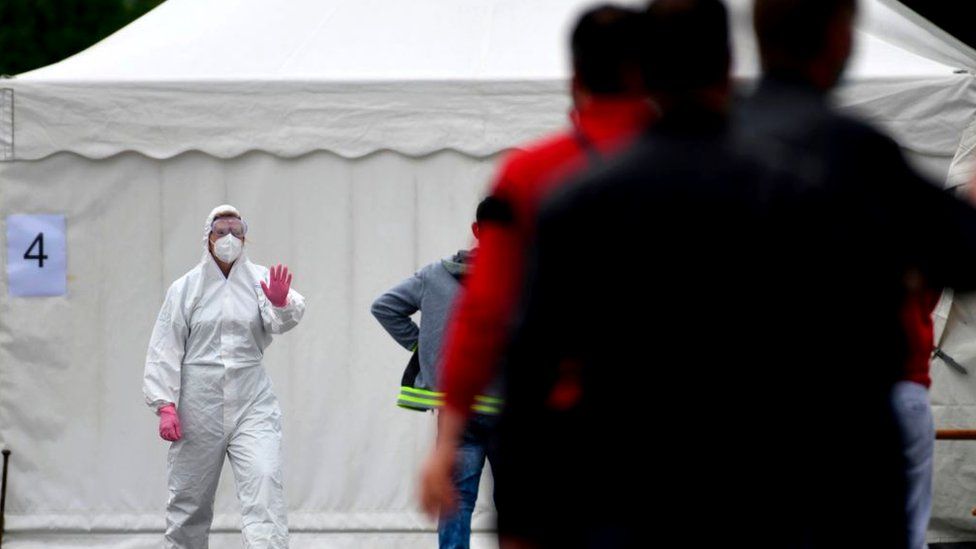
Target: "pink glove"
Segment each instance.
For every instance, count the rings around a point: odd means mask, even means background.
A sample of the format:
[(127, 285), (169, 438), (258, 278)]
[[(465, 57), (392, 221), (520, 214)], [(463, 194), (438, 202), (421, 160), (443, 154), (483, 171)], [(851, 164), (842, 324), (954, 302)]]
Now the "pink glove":
[(169, 404), (159, 409), (160, 424), (159, 425), (159, 434), (164, 440), (171, 441), (177, 441), (181, 439), (182, 435), (180, 421), (175, 408), (174, 404)]
[(279, 264), (270, 269), (270, 279), (269, 283), (261, 282), (262, 289), (270, 302), (276, 307), (284, 307), (287, 303), (287, 298), (290, 287), (292, 276), (289, 272), (287, 267)]

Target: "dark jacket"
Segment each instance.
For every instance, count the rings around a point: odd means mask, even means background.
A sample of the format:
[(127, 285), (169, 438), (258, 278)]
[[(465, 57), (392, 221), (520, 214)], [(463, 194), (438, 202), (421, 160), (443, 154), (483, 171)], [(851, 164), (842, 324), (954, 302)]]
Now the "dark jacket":
[[(921, 278), (938, 287), (972, 289), (976, 281), (976, 222), (972, 209), (925, 180), (907, 164), (896, 143), (867, 124), (836, 112), (822, 93), (794, 78), (764, 78), (755, 94), (742, 106), (737, 125), (743, 139), (768, 161), (798, 174), (802, 182), (795, 192), (794, 219), (779, 240), (782, 247), (792, 247), (786, 271), (790, 277), (773, 287), (790, 306), (789, 331), (780, 330), (782, 352), (803, 355), (793, 363), (802, 368), (804, 386), (794, 403), (798, 420), (813, 436), (811, 444), (796, 445), (810, 471), (806, 487), (811, 514), (830, 506), (813, 539), (822, 544), (852, 529), (864, 532), (864, 541), (891, 546), (901, 540), (885, 539), (881, 534), (897, 531), (893, 524), (904, 510), (902, 447), (889, 400), (892, 384), (902, 378), (909, 351), (901, 313), (907, 300), (908, 280)], [(845, 498), (833, 496), (843, 490)]]
[[(552, 501), (515, 498), (499, 483), (499, 528), (535, 528), (531, 523), (516, 524), (505, 518), (555, 502), (563, 524), (604, 525), (636, 538), (648, 528), (675, 542), (689, 539), (702, 546), (742, 539), (753, 545), (782, 547), (807, 541), (825, 547), (840, 540), (861, 540), (882, 547), (902, 547), (904, 512), (899, 442), (888, 403), (888, 390), (905, 362), (898, 320), (906, 271), (919, 268), (935, 281), (976, 283), (976, 213), (913, 175), (893, 143), (871, 129), (788, 93), (774, 98), (759, 97), (739, 124), (752, 130), (748, 135), (729, 132), (719, 116), (693, 111), (668, 113), (623, 159), (578, 181), (543, 207), (519, 322), (508, 357), (506, 407), (501, 434), (505, 484), (531, 478)], [(593, 505), (597, 501), (620, 501), (637, 492), (668, 504), (648, 518), (639, 511)], [(642, 434), (660, 444), (650, 452), (632, 452), (627, 444)], [(592, 477), (575, 478), (570, 491), (552, 477), (571, 477), (574, 471), (593, 471)], [(576, 399), (558, 398), (568, 381), (576, 379)], [(519, 462), (505, 460), (517, 447)], [(579, 540), (586, 532), (562, 532)], [(934, 234), (950, 242), (931, 243)], [(787, 132), (781, 140), (770, 127)], [(951, 259), (941, 253), (955, 245)]]

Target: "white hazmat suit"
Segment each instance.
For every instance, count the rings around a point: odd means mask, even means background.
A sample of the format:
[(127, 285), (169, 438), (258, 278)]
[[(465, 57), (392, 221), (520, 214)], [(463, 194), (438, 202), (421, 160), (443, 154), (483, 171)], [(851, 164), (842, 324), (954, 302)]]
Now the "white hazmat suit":
[[(207, 547), (215, 494), (225, 454), (231, 461), (242, 511), (245, 548), (285, 548), (288, 544), (287, 512), (281, 468), (281, 411), (262, 363), (263, 351), (272, 342), (272, 334), (284, 333), (298, 324), (305, 311), (304, 297), (290, 289), (284, 308), (271, 305), (259, 284), (270, 276), (267, 268), (251, 263), (244, 254), (237, 259), (226, 278), (208, 250), (199, 265), (171, 284), (153, 330), (145, 365), (144, 390), (146, 401), (155, 411), (169, 403), (176, 403), (183, 437), (171, 445), (168, 458), (168, 499), (165, 547), (196, 549)], [(226, 205), (216, 208), (205, 225), (208, 233), (215, 213), (237, 210)]]

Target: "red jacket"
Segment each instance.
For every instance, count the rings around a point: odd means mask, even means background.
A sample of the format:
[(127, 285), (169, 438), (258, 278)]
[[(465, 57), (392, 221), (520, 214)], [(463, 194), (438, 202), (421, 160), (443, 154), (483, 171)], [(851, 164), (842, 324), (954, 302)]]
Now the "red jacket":
[(932, 317), (932, 312), (941, 296), (939, 292), (923, 288), (911, 291), (902, 310), (902, 322), (906, 332), (906, 339), (908, 351), (905, 380), (915, 382), (928, 387), (932, 384), (929, 371), (931, 354), (934, 347), (934, 329)]
[(464, 414), (470, 409), (475, 397), (492, 379), (506, 344), (512, 315), (522, 285), (524, 254), (531, 237), (537, 208), (548, 193), (574, 173), (586, 167), (593, 156), (612, 154), (631, 142), (653, 119), (653, 111), (648, 101), (635, 99), (619, 100), (595, 99), (572, 115), (573, 128), (539, 141), (511, 154), (504, 162), (493, 185), (492, 195), (506, 212), (505, 219), (486, 220), (480, 229), (479, 250), (465, 283), (465, 290), (456, 306), (444, 345), (440, 375), (441, 390), (445, 393), (445, 405)]

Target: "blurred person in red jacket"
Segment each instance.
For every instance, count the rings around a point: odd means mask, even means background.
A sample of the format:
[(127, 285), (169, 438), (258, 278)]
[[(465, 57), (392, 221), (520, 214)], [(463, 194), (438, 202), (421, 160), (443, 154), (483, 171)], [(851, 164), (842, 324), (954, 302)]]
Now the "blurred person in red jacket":
[(447, 333), (440, 375), (441, 389), (445, 394), (445, 405), (440, 412), (438, 440), (422, 471), (420, 493), (423, 508), (432, 514), (451, 510), (457, 503), (451, 479), (459, 441), (476, 395), (494, 379), (508, 336), (510, 319), (520, 292), (525, 252), (532, 238), (532, 227), (537, 207), (546, 196), (568, 176), (595, 165), (627, 147), (655, 118), (655, 109), (646, 96), (640, 72), (639, 37), (643, 13), (611, 4), (588, 9), (578, 20), (571, 36), (573, 71), (571, 89), (573, 104), (570, 128), (520, 148), (505, 159), (490, 191), (488, 212), (481, 228), (480, 249)]

